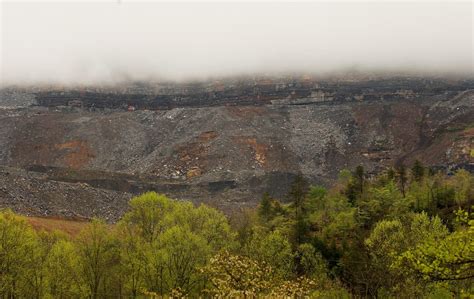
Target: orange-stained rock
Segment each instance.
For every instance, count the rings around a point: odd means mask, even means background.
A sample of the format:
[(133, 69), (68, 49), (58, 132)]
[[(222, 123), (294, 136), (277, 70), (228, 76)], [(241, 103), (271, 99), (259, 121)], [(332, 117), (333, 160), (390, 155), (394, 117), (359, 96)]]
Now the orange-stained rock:
[(82, 167), (86, 165), (90, 160), (95, 157), (91, 150), (86, 141), (76, 140), (68, 142), (59, 144), (55, 144), (55, 149), (60, 150), (64, 152), (63, 157), (65, 164), (69, 167), (77, 169)]
[(198, 167), (193, 167), (187, 171), (186, 176), (189, 179), (195, 177), (200, 176), (202, 173), (201, 169)]

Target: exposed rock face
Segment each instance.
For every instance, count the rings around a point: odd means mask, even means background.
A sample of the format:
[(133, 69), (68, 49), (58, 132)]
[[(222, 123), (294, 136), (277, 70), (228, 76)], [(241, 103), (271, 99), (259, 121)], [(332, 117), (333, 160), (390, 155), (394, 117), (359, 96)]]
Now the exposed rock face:
[[(174, 100), (163, 106), (156, 94), (135, 93), (146, 98), (147, 108), (138, 95), (131, 104), (126, 93), (120, 93), (114, 98), (110, 93), (94, 93), (95, 100), (79, 93), (74, 99), (52, 92), (35, 93), (40, 106), (0, 110), (0, 165), (0, 204), (24, 213), (71, 215), (82, 217), (103, 216), (114, 222), (124, 211), (128, 197), (147, 190), (156, 190), (180, 199), (211, 203), (226, 210), (256, 203), (264, 191), (282, 199), (295, 175), (301, 173), (314, 183), (330, 184), (342, 168), (353, 168), (361, 163), (368, 171), (377, 172), (378, 168), (399, 163), (409, 164), (417, 159), (434, 166), (473, 167), (474, 109), (473, 81), (437, 81), (430, 86), (428, 80), (393, 79), (392, 81), (337, 83), (296, 82), (301, 86), (294, 89), (266, 83), (267, 93), (258, 85), (251, 92), (247, 87), (242, 89), (211, 85), (223, 94), (213, 91), (216, 102), (211, 99), (193, 98), (194, 91), (186, 93), (186, 101), (177, 100), (170, 90), (166, 91)], [(295, 90), (306, 96), (291, 97)], [(127, 107), (132, 104), (136, 110), (131, 113)], [(100, 103), (106, 108), (111, 110), (98, 109)], [(150, 107), (158, 110), (143, 110)]]

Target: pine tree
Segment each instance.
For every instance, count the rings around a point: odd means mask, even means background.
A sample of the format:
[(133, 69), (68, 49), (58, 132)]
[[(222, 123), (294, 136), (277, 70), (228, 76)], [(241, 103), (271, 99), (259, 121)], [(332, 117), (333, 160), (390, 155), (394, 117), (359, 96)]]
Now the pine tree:
[(364, 169), (362, 165), (358, 165), (355, 170), (355, 174), (354, 177), (356, 181), (356, 185), (358, 189), (358, 191), (360, 195), (363, 193), (364, 189), (365, 176)]
[(420, 182), (423, 178), (425, 172), (425, 168), (419, 160), (416, 160), (413, 165), (411, 169), (412, 174), (413, 178), (415, 181)]
[(407, 180), (406, 169), (404, 165), (403, 164), (397, 167), (397, 176), (400, 187), (403, 197), (405, 197), (405, 191)]
[(294, 208), (295, 213), (294, 239), (294, 246), (296, 247), (302, 243), (306, 229), (303, 228), (305, 224), (304, 217), (304, 202), (306, 195), (308, 191), (308, 183), (300, 173), (295, 179), (295, 180), (291, 186), (289, 194), (290, 199)]
[(267, 221), (271, 219), (272, 215), (272, 207), (271, 198), (268, 192), (265, 192), (263, 195), (258, 208), (258, 214), (261, 220)]
[(290, 188), (289, 194), (289, 198), (291, 201), (295, 210), (295, 219), (297, 219), (300, 212), (302, 212), (304, 200), (307, 192), (308, 190), (308, 183), (300, 173), (295, 179), (293, 183)]
[(395, 179), (396, 175), (396, 174), (393, 168), (391, 166), (387, 171), (387, 179), (390, 181)]

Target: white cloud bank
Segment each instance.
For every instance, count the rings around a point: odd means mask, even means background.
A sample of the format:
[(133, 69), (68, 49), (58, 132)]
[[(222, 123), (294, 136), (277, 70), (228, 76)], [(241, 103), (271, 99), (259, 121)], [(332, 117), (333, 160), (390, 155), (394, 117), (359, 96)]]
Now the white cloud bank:
[(90, 82), (154, 78), (181, 79), (259, 72), (282, 72), (287, 71), (320, 72), (355, 66), (366, 69), (413, 70), (432, 72), (441, 71), (472, 74), (473, 68), (473, 30), (472, 1), (464, 2), (422, 2), (418, 3), (400, 2), (396, 3), (382, 2), (310, 2), (210, 3), (152, 3), (148, 2), (134, 3), (67, 3), (49, 2), (23, 3), (3, 2), (1, 20), (1, 73), (3, 82), (13, 83), (26, 82)]

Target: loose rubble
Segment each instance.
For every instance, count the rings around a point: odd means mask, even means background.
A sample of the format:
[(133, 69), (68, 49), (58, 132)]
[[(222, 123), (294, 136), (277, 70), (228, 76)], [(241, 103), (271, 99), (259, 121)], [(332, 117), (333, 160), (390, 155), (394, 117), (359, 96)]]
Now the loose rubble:
[[(256, 204), (264, 191), (283, 199), (293, 178), (300, 172), (315, 184), (331, 184), (341, 169), (354, 167), (362, 163), (369, 172), (379, 172), (381, 167), (402, 163), (409, 164), (418, 159), (429, 165), (447, 168), (462, 167), (473, 171), (474, 80), (395, 79), (372, 81), (318, 82), (304, 79), (280, 81), (225, 82), (220, 84), (168, 85), (141, 88), (69, 90), (58, 92), (56, 87), (37, 89), (21, 89), (10, 87), (0, 90), (0, 106), (10, 105), (8, 109), (0, 109), (0, 204), (25, 214), (88, 217), (99, 216), (114, 222), (125, 211), (129, 197), (147, 190), (155, 190), (179, 199), (204, 202), (228, 211)], [(165, 95), (173, 100), (162, 102), (160, 97)]]

